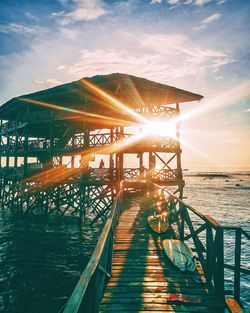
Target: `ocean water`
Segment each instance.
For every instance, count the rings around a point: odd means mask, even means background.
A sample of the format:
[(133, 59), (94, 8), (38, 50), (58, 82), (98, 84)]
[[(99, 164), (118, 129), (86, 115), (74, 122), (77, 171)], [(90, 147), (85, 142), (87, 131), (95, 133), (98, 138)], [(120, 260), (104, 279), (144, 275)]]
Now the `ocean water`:
[[(185, 172), (184, 178), (186, 183), (184, 195), (185, 197), (184, 201), (205, 214), (209, 215), (222, 225), (231, 226), (241, 226), (246, 232), (250, 233), (250, 171), (246, 169), (238, 170), (227, 170), (222, 171), (192, 170)], [(229, 230), (225, 230), (224, 237), (225, 263), (234, 265), (235, 232)], [(241, 285), (242, 301), (245, 307), (250, 308), (250, 279), (249, 275), (241, 274)], [(250, 242), (242, 235), (241, 265), (245, 268), (250, 269)], [(233, 290), (233, 272), (225, 269), (225, 285), (227, 290)]]
[[(45, 221), (41, 216), (15, 217), (7, 210), (0, 210), (0, 312), (7, 313), (57, 313), (67, 300), (79, 278), (82, 271), (86, 265), (95, 245), (102, 228), (102, 223), (100, 222), (91, 227), (89, 221), (85, 225), (79, 226), (76, 219), (68, 217), (63, 219), (52, 217)], [(246, 169), (241, 170), (193, 169), (184, 172), (186, 184), (184, 194), (186, 202), (202, 212), (211, 216), (224, 225), (237, 225), (250, 232), (250, 210), (249, 206), (250, 192), (250, 171)], [(245, 306), (250, 305), (250, 282), (247, 276), (242, 274), (242, 293)], [(229, 232), (225, 237), (225, 244), (226, 258), (228, 262), (232, 262), (234, 238), (233, 234)], [(243, 239), (242, 250), (242, 264), (249, 267), (250, 255), (249, 243)], [(232, 273), (226, 273), (227, 281), (227, 286), (231, 287), (232, 281)]]
[(102, 228), (100, 224), (96, 224), (94, 228), (87, 224), (83, 226), (79, 226), (75, 218), (60, 218), (50, 217), (47, 222), (41, 216), (25, 217), (14, 217), (10, 212), (6, 211), (0, 210), (0, 313), (53, 313), (58, 312), (65, 303), (73, 290), (80, 276), (88, 261), (97, 241)]

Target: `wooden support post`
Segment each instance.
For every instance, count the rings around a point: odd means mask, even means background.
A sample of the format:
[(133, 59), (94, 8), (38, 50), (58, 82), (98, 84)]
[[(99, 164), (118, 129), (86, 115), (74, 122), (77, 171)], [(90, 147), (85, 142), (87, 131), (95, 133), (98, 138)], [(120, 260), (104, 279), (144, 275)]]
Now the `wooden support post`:
[(71, 156), (71, 168), (74, 168), (75, 166), (75, 155)]
[(216, 294), (218, 298), (219, 301), (223, 302), (225, 294), (224, 293), (224, 243), (223, 228), (219, 226), (217, 226), (216, 237), (216, 263), (216, 267), (215, 286)]
[(109, 252), (110, 252), (109, 248), (110, 236), (110, 231), (109, 234), (107, 238), (106, 243), (104, 247), (103, 253), (100, 260), (99, 265), (106, 271), (100, 271), (100, 269), (97, 269), (96, 275), (97, 273), (97, 278), (96, 295), (94, 303), (93, 313), (96, 313), (100, 310), (98, 310), (103, 294), (105, 286), (105, 281), (107, 280), (106, 273), (108, 273), (107, 268), (109, 257)]
[[(178, 179), (181, 183), (183, 179), (182, 171), (181, 162), (181, 156), (180, 139), (180, 123), (179, 121), (176, 125), (176, 129), (177, 147), (177, 151), (176, 155), (177, 161), (177, 165)], [(180, 114), (179, 102), (178, 104), (177, 102), (176, 107), (177, 119)], [(183, 189), (183, 185), (181, 184), (179, 184), (179, 189), (181, 190)]]
[(234, 277), (234, 297), (237, 302), (240, 302), (240, 276), (241, 258), (241, 230), (242, 229), (238, 228), (235, 233), (235, 252)]
[(25, 124), (24, 137), (25, 135), (24, 140), (24, 176), (26, 176), (27, 172), (28, 156), (28, 126), (26, 125)]
[(84, 221), (86, 214), (86, 187), (83, 183), (82, 180), (79, 185), (79, 189), (80, 205), (80, 210), (79, 219), (79, 223), (82, 223)]
[(150, 179), (152, 179), (154, 175), (153, 176), (153, 172), (155, 171), (156, 162), (156, 159), (155, 155), (151, 152), (149, 154), (149, 167)]
[(115, 227), (113, 224), (110, 231), (110, 236), (108, 246), (108, 252), (107, 267), (106, 265), (107, 272), (111, 274), (112, 268), (113, 249), (114, 241), (114, 231)]
[(8, 175), (9, 173), (9, 157), (10, 159), (9, 154), (9, 150), (10, 146), (9, 148), (10, 142), (10, 138), (8, 133), (7, 136), (7, 142), (6, 157), (6, 167)]
[(202, 245), (192, 223), (192, 221), (190, 217), (186, 207), (184, 207), (183, 210), (183, 215), (188, 226), (195, 246), (196, 247), (198, 256), (202, 267), (205, 272), (206, 266), (204, 256), (203, 257)]
[(152, 178), (152, 170), (153, 168), (152, 163), (152, 159), (153, 153), (151, 152), (149, 152), (149, 164), (148, 175), (147, 179), (151, 180)]
[(213, 275), (214, 261), (215, 261), (214, 256), (214, 245), (213, 238), (212, 227), (208, 224), (207, 223), (206, 232), (206, 272), (205, 270), (206, 279), (209, 283), (212, 279)]
[(144, 174), (143, 159), (143, 153), (138, 153), (139, 161), (139, 166), (140, 174), (140, 178), (144, 179), (142, 178), (144, 178)]
[[(110, 179), (113, 180), (114, 178), (114, 163), (113, 154), (110, 154), (109, 164), (110, 166), (109, 165), (110, 169)], [(114, 135), (113, 128), (110, 128), (110, 143), (112, 146), (114, 139)]]
[(179, 231), (180, 235), (180, 240), (182, 240), (183, 242), (184, 238), (185, 222), (184, 218), (184, 214), (185, 206), (181, 203), (179, 203), (179, 207), (180, 215), (179, 215), (181, 219), (180, 222), (180, 227)]
[[(118, 161), (119, 157), (119, 155), (120, 154), (116, 153), (115, 158), (115, 179), (117, 183), (118, 178), (118, 174), (119, 160)], [(116, 127), (115, 132), (116, 132), (115, 139), (116, 142), (120, 140), (119, 135), (119, 131), (118, 127)], [(116, 182), (116, 192), (118, 192), (119, 188), (119, 186)]]
[[(120, 187), (120, 182), (122, 181), (123, 177), (123, 165), (124, 157), (122, 152), (118, 152), (120, 153), (117, 153), (117, 187), (118, 191)], [(120, 131), (119, 133), (121, 139), (124, 135), (124, 127), (120, 127)]]
[(15, 149), (14, 160), (14, 164), (15, 170), (18, 166), (18, 157), (17, 153), (18, 149), (18, 134), (17, 127), (17, 123), (16, 121), (15, 130)]

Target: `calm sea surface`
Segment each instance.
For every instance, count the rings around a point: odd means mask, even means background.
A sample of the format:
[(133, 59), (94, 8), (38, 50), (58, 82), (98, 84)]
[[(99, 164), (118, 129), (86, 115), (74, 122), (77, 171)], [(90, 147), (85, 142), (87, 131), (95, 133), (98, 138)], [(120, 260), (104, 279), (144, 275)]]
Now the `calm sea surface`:
[[(76, 219), (72, 218), (59, 219), (51, 217), (47, 222), (39, 216), (27, 217), (14, 217), (6, 210), (0, 210), (0, 312), (9, 313), (55, 313), (63, 306), (74, 287), (92, 252), (102, 228), (102, 222), (91, 228), (88, 223), (84, 226), (78, 226)], [(231, 172), (225, 172), (223, 177), (209, 176), (207, 172), (199, 171), (186, 171), (185, 201), (204, 213), (209, 214), (215, 219), (225, 225), (238, 225), (250, 232), (250, 210), (249, 206), (250, 194), (250, 172), (245, 171)], [(250, 279), (242, 275), (242, 288), (244, 303), (250, 305)], [(227, 233), (225, 243), (228, 262), (232, 261), (234, 234)], [(249, 267), (249, 245), (244, 240), (242, 250), (243, 250), (242, 263)], [(232, 279), (230, 273), (226, 275), (228, 287), (230, 286)]]

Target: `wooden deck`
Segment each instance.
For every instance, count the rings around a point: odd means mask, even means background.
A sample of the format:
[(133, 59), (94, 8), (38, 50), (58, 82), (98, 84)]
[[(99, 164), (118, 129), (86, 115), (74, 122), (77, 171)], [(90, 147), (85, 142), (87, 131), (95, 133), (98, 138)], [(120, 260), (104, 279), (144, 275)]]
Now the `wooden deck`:
[[(112, 264), (112, 276), (108, 284), (99, 308), (99, 312), (142, 312), (140, 313), (155, 312), (159, 313), (164, 312), (225, 312), (222, 308), (217, 307), (213, 286), (206, 284), (197, 284), (193, 280), (194, 273), (183, 273), (173, 266), (164, 254), (162, 250), (161, 241), (166, 238), (170, 238), (171, 234), (158, 235), (153, 233), (148, 226), (146, 217), (152, 213), (149, 204), (143, 203), (137, 198), (133, 198), (121, 214), (116, 231)], [(171, 293), (180, 293), (184, 296), (188, 297), (192, 296), (201, 300), (200, 304), (169, 303), (168, 298)], [(197, 261), (197, 269), (200, 275), (203, 275), (202, 269)]]

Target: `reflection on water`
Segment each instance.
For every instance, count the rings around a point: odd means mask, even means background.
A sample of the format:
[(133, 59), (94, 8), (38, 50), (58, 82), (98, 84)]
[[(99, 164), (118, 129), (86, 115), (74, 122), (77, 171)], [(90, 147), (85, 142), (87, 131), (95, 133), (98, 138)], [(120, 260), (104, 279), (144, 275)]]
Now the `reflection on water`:
[(101, 227), (97, 224), (95, 228), (89, 226), (79, 227), (76, 220), (67, 217), (66, 219), (52, 218), (46, 223), (44, 219), (40, 217), (14, 217), (8, 212), (0, 211), (0, 312), (31, 313), (57, 312), (66, 301), (78, 280), (81, 273), (87, 262), (96, 242)]
[[(102, 226), (101, 222), (92, 228), (88, 223), (84, 226), (79, 226), (74, 218), (67, 217), (62, 219), (50, 217), (47, 223), (42, 217), (14, 217), (7, 211), (1, 210), (0, 215), (0, 312), (11, 313), (56, 313), (67, 300), (73, 289), (93, 250)], [(228, 175), (228, 177), (191, 176), (185, 177), (186, 185), (185, 190), (186, 202), (205, 213), (210, 215), (224, 224), (240, 225), (248, 232), (250, 228), (249, 215), (250, 175)], [(227, 260), (232, 260), (233, 250), (233, 238), (229, 235), (225, 242), (227, 254)], [(249, 292), (250, 282), (244, 278), (242, 286), (245, 301), (250, 298)], [(249, 246), (243, 245), (243, 256), (242, 263), (246, 264), (249, 259)], [(227, 274), (227, 281), (231, 283), (231, 276)]]

